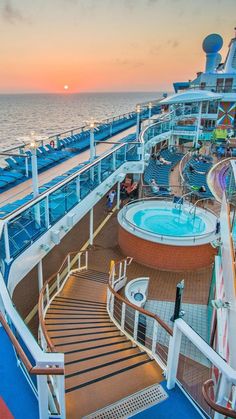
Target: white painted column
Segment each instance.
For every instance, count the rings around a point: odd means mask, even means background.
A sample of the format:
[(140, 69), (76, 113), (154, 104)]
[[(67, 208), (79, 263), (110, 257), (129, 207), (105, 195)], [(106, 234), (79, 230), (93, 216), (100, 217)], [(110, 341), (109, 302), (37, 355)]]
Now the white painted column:
[(48, 391), (47, 376), (43, 375), (37, 375), (37, 382), (38, 396), (39, 416), (40, 419), (46, 419), (49, 417), (48, 406)]
[(90, 214), (89, 230), (89, 244), (92, 245), (93, 245), (93, 228), (94, 220), (93, 213), (93, 209), (92, 207), (89, 214)]
[(148, 125), (152, 124), (151, 123), (152, 109), (152, 104), (151, 101), (148, 105)]
[(38, 196), (39, 195), (38, 178), (37, 158), (37, 149), (36, 144), (32, 143), (31, 145), (31, 149), (32, 157), (31, 155), (32, 169), (32, 178), (33, 190), (33, 194), (34, 198)]
[(120, 208), (120, 181), (118, 181), (117, 186), (117, 210), (121, 209)]
[(93, 122), (91, 122), (90, 125), (90, 161), (91, 163), (94, 159), (96, 154), (95, 149), (94, 132), (94, 128), (95, 126)]
[(195, 147), (199, 146), (198, 145), (200, 130), (201, 123), (202, 107), (202, 102), (200, 102), (199, 107), (198, 119), (197, 124), (197, 128), (195, 142)]
[(140, 140), (139, 139), (140, 125), (140, 116), (141, 108), (139, 104), (136, 109), (137, 117), (136, 135), (136, 141)]
[(26, 177), (29, 177), (29, 173), (28, 162), (28, 157), (25, 157), (25, 173)]
[(176, 320), (174, 324), (173, 336), (171, 337), (170, 337), (168, 354), (167, 367), (167, 388), (170, 390), (174, 388), (175, 386), (177, 374), (180, 350), (181, 343), (182, 333), (178, 328), (176, 324), (177, 320)]
[(43, 273), (42, 260), (40, 260), (37, 265), (38, 277), (38, 284), (39, 294), (43, 286)]

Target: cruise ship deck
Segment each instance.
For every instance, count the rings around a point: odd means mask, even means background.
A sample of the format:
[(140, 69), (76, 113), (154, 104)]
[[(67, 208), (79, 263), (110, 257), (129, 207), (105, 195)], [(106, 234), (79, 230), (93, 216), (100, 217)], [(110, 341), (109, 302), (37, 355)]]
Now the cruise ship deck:
[(149, 104), (138, 105), (136, 111), (104, 122), (96, 127), (93, 120), (90, 126), (57, 134), (47, 145), (38, 139), (19, 150), (19, 156), (7, 149), (6, 167), (0, 171), (0, 324), (0, 368), (4, 373), (0, 386), (0, 416), (19, 419), (71, 419), (84, 418), (91, 419), (133, 417), (139, 419), (152, 417), (184, 419), (236, 417), (236, 343), (235, 336), (236, 314), (235, 306), (236, 282), (235, 258), (236, 240), (236, 146), (236, 65), (236, 37), (232, 39), (224, 66), (218, 63), (223, 39), (214, 33), (204, 40), (203, 47), (206, 57), (206, 69), (190, 82), (174, 83), (176, 93)]

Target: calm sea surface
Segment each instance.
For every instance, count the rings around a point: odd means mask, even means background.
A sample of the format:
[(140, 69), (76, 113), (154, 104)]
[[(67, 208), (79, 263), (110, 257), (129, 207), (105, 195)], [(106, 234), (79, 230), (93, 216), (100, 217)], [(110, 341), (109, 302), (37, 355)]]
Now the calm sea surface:
[(65, 131), (71, 128), (84, 125), (90, 118), (101, 119), (114, 116), (134, 110), (137, 103), (149, 101), (161, 97), (162, 93), (158, 92), (138, 93), (129, 93), (100, 93), (66, 94), (50, 94), (0, 95), (0, 148), (8, 147), (19, 143), (18, 137), (27, 136), (33, 131), (38, 135), (50, 135)]

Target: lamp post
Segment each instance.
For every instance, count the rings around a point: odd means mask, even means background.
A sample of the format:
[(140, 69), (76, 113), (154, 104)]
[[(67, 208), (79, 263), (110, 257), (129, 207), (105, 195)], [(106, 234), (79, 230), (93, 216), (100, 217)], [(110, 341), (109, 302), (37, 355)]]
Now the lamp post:
[(153, 103), (149, 102), (148, 107), (148, 125), (152, 124), (151, 123), (152, 109), (152, 104)]
[(94, 136), (95, 122), (93, 121), (91, 121), (89, 125), (90, 129), (90, 161), (91, 163), (94, 159), (96, 155), (95, 145)]
[(33, 193), (33, 197), (35, 198), (39, 195), (38, 176), (37, 157), (37, 146), (36, 142), (34, 138), (34, 133), (31, 134), (32, 140), (30, 144), (31, 153), (32, 171), (32, 175)]
[(175, 302), (174, 313), (170, 320), (173, 322), (177, 319), (181, 317), (183, 317), (184, 313), (181, 309), (182, 300), (182, 296), (184, 288), (184, 280), (180, 280), (182, 281), (178, 283), (176, 287), (176, 297)]
[(137, 117), (136, 135), (136, 141), (140, 140), (139, 139), (140, 127), (140, 117), (141, 109), (140, 105), (137, 105), (136, 109)]

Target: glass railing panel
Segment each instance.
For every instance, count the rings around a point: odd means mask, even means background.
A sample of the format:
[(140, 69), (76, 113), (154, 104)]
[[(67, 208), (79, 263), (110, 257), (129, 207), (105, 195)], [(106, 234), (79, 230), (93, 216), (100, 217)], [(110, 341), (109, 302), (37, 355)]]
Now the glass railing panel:
[(91, 191), (97, 187), (100, 183), (100, 182), (99, 175), (100, 177), (99, 170), (99, 165), (97, 164), (90, 168), (90, 191)]
[(126, 149), (124, 145), (122, 148), (118, 149), (115, 153), (115, 161), (116, 169), (118, 169), (126, 160)]
[(10, 253), (11, 257), (14, 257), (20, 253), (27, 247), (32, 243), (41, 235), (47, 230), (46, 224), (45, 203), (45, 199), (40, 201), (24, 211), (19, 215), (9, 221), (8, 226), (9, 243), (10, 247)]
[(113, 155), (110, 155), (106, 157), (101, 161), (101, 178), (102, 182), (104, 180), (112, 174), (115, 170), (114, 162), (113, 159)]
[(66, 185), (64, 185), (51, 193), (49, 196), (49, 214), (50, 224), (53, 224), (65, 215), (66, 211)]
[(141, 144), (126, 144), (126, 160), (129, 161), (139, 161), (141, 156), (140, 156), (139, 152), (141, 147)]
[(78, 200), (77, 183), (77, 178), (73, 179), (73, 180), (66, 184), (66, 210), (67, 212), (77, 204), (79, 199)]
[(95, 165), (91, 168), (89, 168), (80, 175), (80, 194), (81, 200), (85, 198), (96, 186), (96, 182), (98, 182), (98, 170)]

